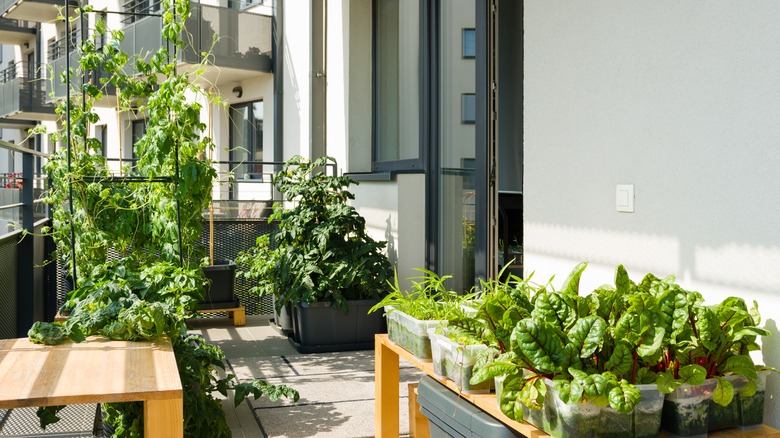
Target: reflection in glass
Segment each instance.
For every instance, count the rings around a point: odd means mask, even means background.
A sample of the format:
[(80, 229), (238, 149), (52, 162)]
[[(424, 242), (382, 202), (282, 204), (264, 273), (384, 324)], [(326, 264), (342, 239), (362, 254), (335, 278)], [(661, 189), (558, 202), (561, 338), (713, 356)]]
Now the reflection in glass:
[(464, 116), (471, 116), (475, 113), (464, 108), (463, 96), (474, 95), (476, 76), (474, 59), (463, 57), (463, 29), (475, 28), (474, 13), (476, 6), (474, 0), (453, 0), (440, 3), (441, 32), (440, 37), (440, 141), (439, 206), (438, 267), (440, 274), (450, 274), (454, 276), (453, 289), (457, 291), (468, 291), (474, 284), (474, 238), (477, 225), (475, 219), (475, 167), (476, 141), (475, 124), (464, 123)]

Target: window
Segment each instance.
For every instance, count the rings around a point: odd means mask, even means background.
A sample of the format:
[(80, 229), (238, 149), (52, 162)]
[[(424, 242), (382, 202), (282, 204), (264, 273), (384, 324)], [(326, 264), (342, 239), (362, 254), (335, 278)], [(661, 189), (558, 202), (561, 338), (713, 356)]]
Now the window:
[(135, 166), (135, 163), (139, 157), (137, 156), (135, 148), (135, 144), (145, 135), (146, 131), (147, 119), (143, 119), (141, 120), (136, 120), (132, 121), (132, 140), (130, 148), (131, 154), (130, 154), (133, 161), (133, 166)]
[(419, 167), (420, 149), (420, 72), (419, 64), (420, 42), (420, 1), (376, 0), (374, 6), (374, 75), (373, 156), (373, 170), (389, 170)]
[(476, 121), (476, 105), (475, 94), (469, 93), (461, 94), (461, 124), (474, 124)]
[(472, 28), (462, 29), (462, 57), (467, 59), (471, 59), (475, 58), (476, 52), (476, 34), (475, 29)]
[(107, 156), (106, 146), (107, 140), (107, 132), (106, 125), (96, 125), (94, 129), (95, 129), (94, 133), (95, 137), (101, 144), (100, 153), (103, 157)]
[(245, 162), (263, 162), (263, 101), (256, 101), (230, 106), (230, 161), (235, 162), (231, 164), (237, 179), (263, 179), (262, 164)]

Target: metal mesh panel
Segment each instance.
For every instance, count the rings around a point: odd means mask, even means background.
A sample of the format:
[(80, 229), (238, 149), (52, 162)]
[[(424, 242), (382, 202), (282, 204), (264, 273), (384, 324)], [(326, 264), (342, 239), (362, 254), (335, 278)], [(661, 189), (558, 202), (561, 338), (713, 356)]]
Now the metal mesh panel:
[(0, 338), (13, 338), (17, 337), (16, 329), (17, 319), (17, 267), (18, 263), (17, 246), (18, 234), (14, 233), (0, 241)]
[[(214, 222), (215, 246), (215, 258), (234, 260), (240, 251), (244, 251), (254, 246), (257, 237), (269, 233), (277, 228), (277, 224), (273, 223), (269, 224), (266, 219), (261, 220), (222, 220)], [(273, 315), (273, 306), (270, 296), (262, 299), (248, 292), (252, 285), (245, 278), (235, 278), (234, 290), (241, 303), (245, 306), (247, 315)], [(63, 304), (69, 288), (64, 276), (65, 272), (58, 261), (57, 268), (52, 274), (55, 278), (54, 284), (55, 310)], [(204, 228), (200, 243), (208, 252), (209, 232), (208, 223), (204, 223)], [(214, 316), (225, 316), (218, 313), (200, 315), (205, 317)]]
[[(215, 246), (214, 246), (215, 258), (234, 260), (239, 253), (252, 247), (259, 236), (270, 233), (278, 227), (276, 223), (269, 224), (266, 220), (230, 220), (226, 221), (214, 221)], [(270, 297), (262, 299), (248, 292), (253, 285), (244, 278), (235, 278), (234, 290), (240, 301), (246, 308), (247, 315), (270, 315), (274, 312)], [(200, 244), (208, 251), (209, 233), (208, 224), (206, 222)], [(237, 271), (245, 270), (238, 266)]]
[(58, 415), (61, 420), (48, 426), (45, 431), (39, 427), (39, 420), (36, 414), (37, 408), (20, 408), (7, 411), (0, 411), (0, 437), (11, 436), (17, 437), (22, 436), (28, 436), (45, 437), (49, 436), (68, 437), (92, 437), (95, 419), (96, 404), (81, 404), (79, 405), (67, 405)]

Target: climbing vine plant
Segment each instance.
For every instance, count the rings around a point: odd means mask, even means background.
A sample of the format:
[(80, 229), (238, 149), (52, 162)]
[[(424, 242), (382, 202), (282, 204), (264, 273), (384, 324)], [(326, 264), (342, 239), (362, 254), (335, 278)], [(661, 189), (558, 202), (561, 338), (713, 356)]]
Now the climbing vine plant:
[[(202, 231), (202, 211), (210, 204), (216, 171), (205, 157), (214, 146), (211, 139), (200, 134), (207, 128), (200, 118), (203, 102), (220, 105), (220, 98), (196, 85), (206, 66), (198, 66), (193, 73), (176, 71), (177, 53), (185, 47), (184, 22), (190, 14), (190, 1), (163, 1), (163, 38), (169, 46), (147, 56), (124, 54), (120, 47), (124, 32), (108, 29), (105, 22), (97, 20), (94, 31), (109, 41), (98, 49), (93, 38), (79, 43), (79, 66), (65, 73), (71, 79), (85, 77), (84, 73), (102, 70), (107, 74), (99, 83), (81, 82), (58, 106), (62, 129), (52, 135), (55, 142), (65, 146), (56, 151), (45, 167), (52, 182), (46, 201), (52, 206), (53, 224), (48, 231), (56, 241), (58, 254), (77, 286), (70, 292), (65, 306), (71, 314), (65, 323), (36, 323), (30, 331), (32, 341), (54, 345), (68, 337), (79, 343), (91, 335), (101, 335), (118, 340), (143, 341), (167, 335), (172, 341), (184, 390), (184, 427), (186, 436), (221, 437), (230, 435), (220, 403), (211, 394), (233, 390), (236, 405), (249, 395), (299, 399), (296, 391), (284, 385), (274, 386), (258, 380), (239, 384), (234, 375), (220, 376), (216, 369), (224, 369), (224, 355), (219, 348), (187, 333), (185, 322), (202, 296), (203, 276), (199, 263), (203, 251), (196, 245)], [(100, 141), (88, 137), (89, 127), (100, 120), (94, 104), (105, 96), (110, 87), (115, 89), (119, 112), (132, 111), (148, 115), (146, 134), (133, 145), (137, 163), (126, 163), (117, 174), (100, 152)], [(138, 403), (104, 404), (115, 437), (143, 436), (142, 409)], [(57, 408), (40, 409), (42, 424), (56, 421)], [(92, 11), (87, 7), (77, 11), (80, 17)]]

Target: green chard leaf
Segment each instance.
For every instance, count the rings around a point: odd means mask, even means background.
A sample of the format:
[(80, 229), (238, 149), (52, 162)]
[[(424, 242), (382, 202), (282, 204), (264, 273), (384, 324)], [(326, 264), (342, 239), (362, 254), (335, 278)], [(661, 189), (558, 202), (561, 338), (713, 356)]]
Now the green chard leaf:
[(579, 353), (579, 357), (585, 358), (593, 355), (596, 349), (600, 347), (603, 341), (607, 326), (606, 322), (600, 317), (595, 315), (591, 315), (578, 320), (567, 334), (567, 339), (569, 344), (573, 344)]
[(565, 361), (564, 343), (558, 331), (550, 324), (543, 321), (536, 321), (532, 319), (526, 319), (519, 322), (513, 331), (511, 339), (512, 348), (518, 356), (527, 358), (531, 366), (537, 371), (543, 374), (553, 374), (561, 371), (561, 365)]
[(621, 413), (628, 413), (632, 412), (641, 399), (641, 391), (624, 380), (622, 380), (619, 385), (612, 388), (609, 392), (608, 398), (610, 407)]
[(579, 295), (579, 283), (581, 276), (583, 272), (587, 266), (587, 262), (581, 262), (573, 268), (569, 275), (563, 283), (561, 291), (564, 295), (573, 296), (575, 297)]
[(713, 392), (713, 401), (718, 404), (722, 406), (726, 406), (732, 401), (734, 394), (734, 389), (732, 384), (726, 379), (721, 377), (715, 376), (716, 382), (716, 387)]

